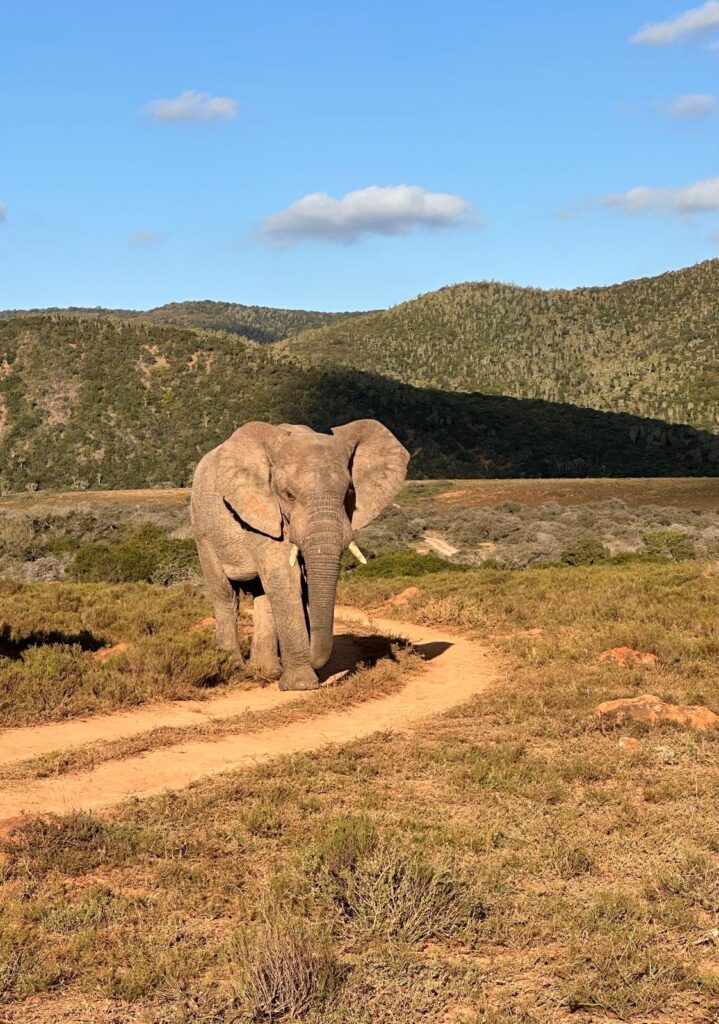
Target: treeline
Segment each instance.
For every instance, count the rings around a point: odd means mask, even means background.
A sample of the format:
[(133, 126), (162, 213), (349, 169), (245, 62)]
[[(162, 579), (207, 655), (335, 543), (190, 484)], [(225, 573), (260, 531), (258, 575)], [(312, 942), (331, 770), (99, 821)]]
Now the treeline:
[(331, 313), (301, 310), (294, 310), (203, 300), (171, 303), (145, 311), (139, 311), (94, 307), (75, 307), (22, 311), (12, 310), (0, 311), (0, 320), (36, 315), (51, 315), (55, 317), (98, 319), (113, 318), (123, 320), (139, 319), (162, 324), (230, 333), (260, 343), (272, 343), (309, 329), (325, 326), (344, 318), (360, 315), (355, 313)]

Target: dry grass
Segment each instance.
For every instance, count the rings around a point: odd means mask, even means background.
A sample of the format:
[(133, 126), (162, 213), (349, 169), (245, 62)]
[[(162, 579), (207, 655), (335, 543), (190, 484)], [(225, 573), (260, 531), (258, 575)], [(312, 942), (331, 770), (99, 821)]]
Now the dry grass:
[[(719, 576), (712, 567), (689, 563), (451, 574), (413, 579), (420, 593), (400, 614), (502, 636), (510, 670), (497, 689), (407, 735), (380, 734), (342, 748), (293, 757), (121, 809), (107, 818), (82, 814), (25, 823), (5, 842), (0, 899), (0, 1015), (15, 1023), (80, 1019), (88, 1001), (101, 1021), (180, 1024), (302, 1020), (319, 1024), (409, 1024), (419, 1020), (481, 1024), (596, 1024), (620, 1019), (640, 1024), (709, 1024), (719, 1016), (719, 963), (714, 937), (719, 899), (718, 736), (632, 729), (642, 745), (636, 754), (621, 750), (616, 732), (599, 730), (589, 712), (600, 699), (651, 690), (668, 699), (719, 703), (717, 672)], [(596, 662), (601, 648), (626, 644), (655, 652), (660, 668), (622, 668)], [(345, 582), (343, 597), (368, 603), (406, 586), (406, 580), (373, 580), (371, 589)]]
[[(695, 510), (718, 511), (719, 503), (715, 478), (627, 478), (448, 480), (413, 481), (406, 484), (400, 495), (399, 501), (435, 500), (459, 504), (468, 507), (493, 506), (509, 501), (536, 507), (549, 501), (569, 505), (618, 498), (633, 506), (646, 505), (671, 506)], [(86, 491), (23, 493), (0, 497), (0, 510), (44, 511), (50, 510), (116, 507), (137, 511), (154, 509), (159, 506), (183, 508), (189, 504), (189, 488), (141, 490)]]
[(399, 499), (412, 502), (429, 500), (440, 506), (455, 506), (471, 508), (489, 507), (509, 502), (535, 507), (551, 502), (563, 505), (572, 505), (619, 499), (634, 507), (650, 505), (682, 508), (697, 511), (719, 511), (719, 497), (716, 478), (620, 478), (541, 479), (414, 481), (406, 485)]
[[(201, 593), (189, 585), (163, 588), (140, 584), (114, 586), (103, 584), (22, 584), (5, 580), (0, 582), (0, 690), (0, 727), (34, 724), (138, 705), (149, 701), (186, 698), (201, 699), (230, 684), (251, 686), (253, 674), (237, 666), (231, 655), (218, 649), (211, 631), (190, 629), (191, 625), (209, 614), (209, 606)], [(101, 663), (92, 657), (94, 650), (123, 641), (129, 642), (129, 648)]]

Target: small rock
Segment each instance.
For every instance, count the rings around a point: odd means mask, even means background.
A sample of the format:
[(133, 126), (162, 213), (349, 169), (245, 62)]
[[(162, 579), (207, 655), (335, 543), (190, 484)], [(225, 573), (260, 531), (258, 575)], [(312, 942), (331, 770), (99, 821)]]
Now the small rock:
[(619, 739), (618, 744), (621, 749), (627, 752), (634, 753), (639, 751), (642, 747), (641, 741), (635, 738), (624, 736)]
[(659, 745), (655, 747), (653, 752), (656, 759), (664, 764), (673, 764), (677, 762), (677, 754), (675, 749), (668, 745)]
[(385, 603), (389, 606), (401, 606), (407, 604), (419, 594), (419, 590), (416, 586), (411, 586), (396, 595), (388, 599)]
[(191, 631), (195, 631), (203, 629), (214, 629), (216, 622), (215, 617), (207, 617), (193, 624), (190, 628)]
[(619, 647), (607, 650), (600, 654), (598, 660), (601, 662), (612, 660), (618, 665), (622, 667), (639, 664), (650, 666), (656, 666), (658, 662), (657, 656), (652, 653), (638, 651), (628, 647)]
[(126, 642), (120, 642), (115, 645), (99, 649), (92, 654), (93, 659), (101, 663), (105, 663), (109, 658), (116, 654), (128, 649), (130, 645)]
[(625, 698), (601, 703), (594, 708), (593, 713), (594, 717), (619, 725), (628, 720), (644, 722), (653, 727), (662, 722), (671, 722), (683, 728), (690, 728), (706, 731), (719, 725), (719, 716), (705, 706), (677, 705), (666, 703), (653, 694), (644, 694), (634, 698)]

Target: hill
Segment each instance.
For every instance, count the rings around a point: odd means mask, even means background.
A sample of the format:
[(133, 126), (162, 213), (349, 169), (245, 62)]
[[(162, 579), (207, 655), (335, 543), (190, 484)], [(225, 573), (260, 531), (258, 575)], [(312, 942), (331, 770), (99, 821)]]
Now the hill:
[(538, 399), (638, 415), (715, 431), (719, 428), (719, 259), (678, 271), (609, 287), (546, 291), (491, 282), (462, 284), (444, 288), (387, 310), (333, 323), (286, 340), (277, 347), (277, 355), (305, 366), (340, 367), (372, 372), (420, 387)]
[(92, 319), (113, 317), (125, 320), (140, 319), (165, 324), (231, 333), (262, 343), (276, 342), (303, 331), (329, 325), (340, 319), (360, 315), (356, 313), (331, 313), (245, 305), (234, 303), (204, 300), (171, 303), (145, 311), (84, 307), (53, 308), (42, 310), (14, 310), (0, 311), (0, 320), (35, 315), (62, 315)]
[(719, 437), (711, 433), (642, 418), (577, 408), (571, 405), (480, 394), (446, 393), (351, 369), (325, 369), (273, 358), (273, 349), (231, 335), (157, 325), (143, 320), (62, 315), (11, 317), (0, 322), (0, 488), (112, 488), (188, 484), (196, 460), (244, 421), (254, 419), (307, 423), (321, 431), (355, 418), (378, 417), (412, 450), (411, 473), (416, 477), (712, 476), (719, 470)]

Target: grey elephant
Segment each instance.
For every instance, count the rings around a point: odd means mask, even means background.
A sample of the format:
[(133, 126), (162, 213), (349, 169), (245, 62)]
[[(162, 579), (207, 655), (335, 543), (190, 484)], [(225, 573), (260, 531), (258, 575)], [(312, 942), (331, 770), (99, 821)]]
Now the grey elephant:
[(330, 434), (318, 433), (305, 426), (249, 422), (200, 460), (194, 475), (191, 502), (192, 525), (208, 593), (214, 604), (218, 644), (239, 655), (239, 593), (253, 595), (253, 635), (249, 660), (268, 678), (279, 679), (280, 689), (310, 689), (319, 686), (316, 670), (326, 664), (332, 651), (334, 608), (341, 556), (347, 547), (362, 561), (353, 533), (373, 520), (399, 490), (405, 478), (409, 453), (383, 424), (367, 418), (333, 428)]

